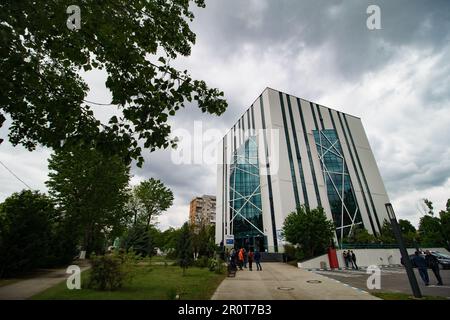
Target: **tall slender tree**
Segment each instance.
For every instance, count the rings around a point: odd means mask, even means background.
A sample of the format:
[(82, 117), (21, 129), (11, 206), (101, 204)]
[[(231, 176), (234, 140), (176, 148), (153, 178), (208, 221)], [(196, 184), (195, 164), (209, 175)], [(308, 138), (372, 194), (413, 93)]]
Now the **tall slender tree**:
[(174, 196), (172, 191), (167, 187), (158, 179), (151, 178), (147, 180), (142, 182), (134, 188), (133, 192), (135, 197), (137, 198), (142, 207), (142, 211), (141, 218), (144, 222), (147, 230), (149, 229), (151, 222), (169, 208), (173, 203)]
[(65, 213), (67, 219), (77, 226), (78, 231), (74, 236), (81, 238), (83, 247), (89, 254), (92, 250), (101, 250), (102, 240), (105, 234), (110, 234), (112, 238), (117, 234), (121, 233), (127, 212), (123, 209), (127, 199), (127, 188), (129, 180), (129, 166), (124, 163), (123, 159), (117, 156), (107, 156), (93, 148), (86, 148), (81, 145), (70, 149), (63, 149), (53, 154), (49, 160), (49, 179), (46, 183), (49, 189), (50, 194)]

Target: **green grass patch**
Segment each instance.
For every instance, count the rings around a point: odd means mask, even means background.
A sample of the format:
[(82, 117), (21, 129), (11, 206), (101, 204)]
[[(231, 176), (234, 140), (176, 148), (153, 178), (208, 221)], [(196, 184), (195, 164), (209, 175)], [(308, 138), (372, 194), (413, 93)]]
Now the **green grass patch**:
[(206, 268), (201, 269), (193, 267), (188, 269), (185, 276), (182, 275), (182, 268), (175, 266), (167, 266), (153, 265), (151, 266), (140, 266), (134, 267), (134, 275), (132, 281), (124, 285), (124, 287), (114, 291), (102, 291), (87, 289), (87, 285), (90, 271), (89, 270), (82, 272), (82, 288), (79, 290), (71, 290), (67, 289), (65, 281), (32, 297), (33, 300), (102, 300), (106, 299), (129, 300), (159, 300), (174, 299), (177, 294), (181, 295), (179, 299), (204, 300), (210, 299), (218, 286), (225, 277), (225, 274), (218, 274), (211, 272)]
[(371, 292), (371, 294), (384, 300), (448, 300), (447, 298), (439, 296), (423, 296), (423, 298), (419, 299), (414, 298), (411, 294), (400, 293), (396, 292)]

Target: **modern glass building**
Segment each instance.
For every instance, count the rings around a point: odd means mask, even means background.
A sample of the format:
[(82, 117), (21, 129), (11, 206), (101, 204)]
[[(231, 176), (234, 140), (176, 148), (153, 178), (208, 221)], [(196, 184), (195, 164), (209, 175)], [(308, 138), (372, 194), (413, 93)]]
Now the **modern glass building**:
[(281, 231), (286, 216), (302, 204), (310, 208), (323, 207), (328, 218), (334, 222), (336, 233), (336, 242), (341, 243), (344, 238), (358, 226), (364, 226), (371, 234), (378, 234), (384, 221), (387, 217), (384, 206), (389, 200), (360, 118), (343, 113), (272, 89), (267, 88), (240, 118), (219, 143), (219, 153), (216, 213), (216, 243), (224, 242), (228, 235), (233, 235), (237, 246), (254, 247), (271, 252), (282, 252), (284, 242)]

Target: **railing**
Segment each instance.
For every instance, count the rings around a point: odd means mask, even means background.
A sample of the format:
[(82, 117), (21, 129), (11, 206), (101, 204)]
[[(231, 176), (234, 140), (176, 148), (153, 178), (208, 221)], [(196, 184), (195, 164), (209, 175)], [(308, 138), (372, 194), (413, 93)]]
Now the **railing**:
[[(340, 245), (340, 249), (386, 249), (399, 248), (398, 244), (387, 244), (371, 243), (367, 244), (361, 243), (343, 243)], [(409, 248), (433, 248), (442, 247), (442, 245), (423, 245), (419, 243), (418, 243), (414, 245), (407, 244), (406, 247)]]
[(385, 244), (371, 243), (367, 244), (357, 243), (342, 243), (340, 246), (341, 249), (386, 249), (399, 248), (398, 244)]

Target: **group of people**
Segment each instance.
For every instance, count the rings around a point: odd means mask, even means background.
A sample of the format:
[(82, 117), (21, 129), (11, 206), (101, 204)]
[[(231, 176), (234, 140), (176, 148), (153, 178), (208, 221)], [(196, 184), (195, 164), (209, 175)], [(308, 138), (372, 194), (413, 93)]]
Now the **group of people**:
[(358, 270), (358, 267), (356, 263), (356, 256), (354, 252), (350, 250), (346, 251), (343, 251), (343, 257), (345, 264), (346, 268), (348, 268), (351, 264), (352, 269), (354, 269)]
[(238, 270), (236, 269), (242, 270), (248, 266), (248, 270), (252, 272), (253, 262), (255, 262), (258, 271), (262, 271), (261, 263), (261, 254), (259, 250), (254, 251), (251, 248), (248, 252), (242, 247), (237, 250), (233, 248), (231, 251), (227, 252), (227, 257), (231, 270)]
[(429, 250), (425, 250), (425, 257), (421, 256), (419, 251), (416, 251), (414, 256), (412, 259), (412, 263), (418, 268), (419, 274), (426, 286), (428, 286), (430, 282), (428, 272), (428, 267), (432, 270), (438, 282), (437, 285), (443, 285), (442, 279), (440, 275), (439, 264), (438, 260)]

